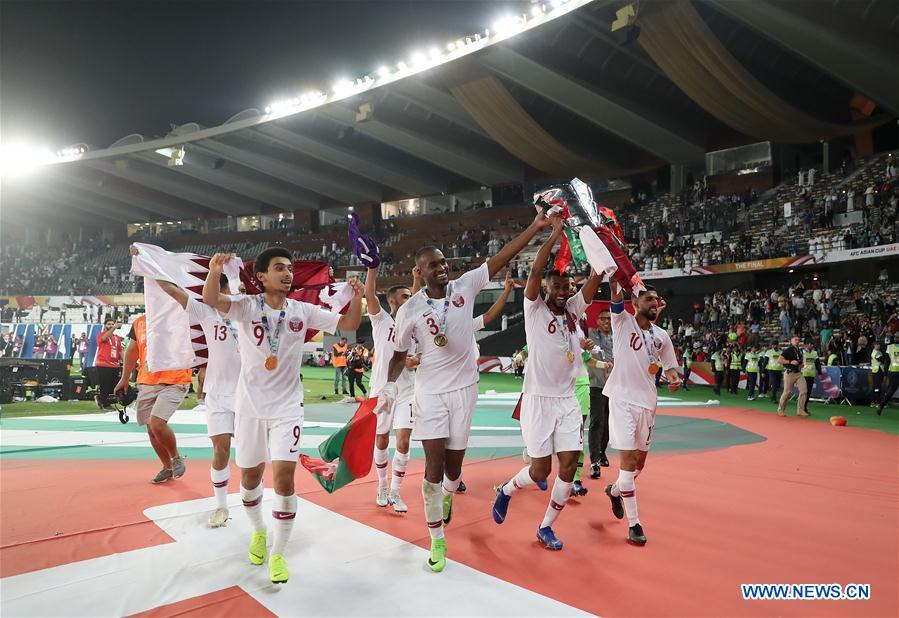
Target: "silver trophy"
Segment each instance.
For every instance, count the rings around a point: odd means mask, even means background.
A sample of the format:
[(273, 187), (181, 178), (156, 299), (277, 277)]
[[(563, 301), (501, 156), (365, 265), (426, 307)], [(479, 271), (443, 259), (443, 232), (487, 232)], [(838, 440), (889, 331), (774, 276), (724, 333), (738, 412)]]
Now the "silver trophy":
[(577, 228), (581, 226), (597, 227), (602, 223), (592, 192), (588, 185), (579, 179), (574, 177), (570, 182), (551, 186), (534, 194), (535, 207), (542, 208), (547, 216), (562, 211), (567, 205), (569, 215), (565, 222), (567, 226)]

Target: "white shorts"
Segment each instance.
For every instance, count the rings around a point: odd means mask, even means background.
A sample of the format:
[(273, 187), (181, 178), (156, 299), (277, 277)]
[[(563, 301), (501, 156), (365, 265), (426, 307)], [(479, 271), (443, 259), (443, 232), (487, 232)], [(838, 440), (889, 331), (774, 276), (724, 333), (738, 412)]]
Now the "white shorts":
[(209, 437), (226, 434), (234, 435), (235, 416), (234, 407), (234, 395), (217, 395), (213, 393), (207, 393), (205, 399), (206, 407), (207, 433)]
[(449, 450), (465, 450), (468, 444), (473, 412), (477, 402), (478, 386), (477, 383), (447, 393), (433, 394), (415, 393), (413, 406), (415, 415), (415, 420), (411, 439), (418, 441), (432, 439), (446, 439), (445, 448)]
[(268, 461), (299, 461), (303, 415), (291, 418), (261, 419), (238, 414), (235, 418), (236, 464), (241, 468), (252, 468)]
[(611, 398), (609, 398), (609, 445), (618, 450), (636, 450), (645, 451), (649, 450), (656, 413), (655, 409), (649, 409)]
[(523, 394), (520, 415), (521, 430), (529, 457), (534, 458), (546, 457), (558, 452), (577, 451), (583, 449), (583, 417), (580, 405), (575, 396), (563, 397), (547, 397), (530, 394)]
[(412, 429), (414, 420), (414, 396), (411, 391), (408, 393), (402, 393), (400, 398), (396, 401), (391, 411), (378, 414), (377, 421), (376, 435), (382, 435), (389, 434), (391, 429)]

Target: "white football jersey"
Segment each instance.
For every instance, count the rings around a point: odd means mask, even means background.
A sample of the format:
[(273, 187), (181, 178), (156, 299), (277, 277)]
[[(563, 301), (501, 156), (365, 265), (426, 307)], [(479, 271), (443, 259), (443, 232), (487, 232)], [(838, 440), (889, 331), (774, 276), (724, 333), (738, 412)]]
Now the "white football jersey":
[[(476, 295), (489, 283), (489, 271), (486, 262), (479, 267), (466, 273), (449, 284), (447, 288), (448, 303), (443, 299), (433, 299), (429, 306), (425, 288), (408, 299), (398, 312), (396, 323), (397, 329), (396, 350), (409, 351), (414, 338), (418, 343), (418, 352), (421, 356), (421, 363), (417, 371), (415, 392), (425, 394), (439, 394), (464, 388), (478, 382), (477, 357), (474, 336), (473, 308)], [(447, 345), (442, 347), (436, 345), (433, 338), (440, 333), (440, 324), (444, 320)]]
[(206, 339), (208, 355), (204, 391), (222, 396), (233, 395), (240, 374), (241, 360), (237, 342), (237, 327), (227, 321), (218, 312), (202, 302), (189, 298), (186, 308), (191, 322), (201, 326)]
[(280, 341), (277, 356), (277, 367), (273, 370), (266, 369), (265, 364), (270, 354), (269, 341), (261, 320), (263, 310), (266, 315), (272, 337), (277, 328), (280, 311), (265, 304), (260, 308), (260, 296), (232, 296), (228, 317), (238, 328), (238, 342), (241, 359), (241, 369), (235, 393), (235, 413), (261, 419), (302, 418), (303, 389), (299, 376), (307, 328), (334, 334), (341, 316), (311, 304), (289, 299), (285, 300), (285, 316), (280, 332)]
[(557, 397), (566, 397), (574, 395), (575, 379), (587, 373), (581, 360), (580, 331), (577, 325), (587, 306), (582, 292), (578, 291), (567, 301), (565, 315), (555, 315), (540, 296), (534, 301), (524, 298), (524, 312), (525, 330), (528, 349), (528, 361), (522, 392), (533, 395)]
[[(654, 410), (657, 404), (657, 390), (655, 384), (655, 376), (648, 373), (650, 363), (654, 362), (662, 365), (664, 370), (677, 368), (678, 364), (669, 335), (665, 330), (653, 324), (649, 330), (642, 330), (635, 317), (623, 309), (624, 304), (617, 305), (612, 303), (611, 323), (613, 334), (613, 350), (614, 366), (602, 391), (607, 397), (649, 409)], [(615, 313), (620, 305), (621, 311)]]
[[(395, 352), (396, 326), (393, 316), (382, 307), (377, 314), (369, 314), (372, 325), (375, 355), (369, 384), (370, 396), (377, 396), (387, 381), (389, 364)], [(411, 370), (404, 369), (396, 382), (398, 393), (403, 393), (412, 388), (413, 383)], [(415, 353), (409, 350), (410, 355)]]

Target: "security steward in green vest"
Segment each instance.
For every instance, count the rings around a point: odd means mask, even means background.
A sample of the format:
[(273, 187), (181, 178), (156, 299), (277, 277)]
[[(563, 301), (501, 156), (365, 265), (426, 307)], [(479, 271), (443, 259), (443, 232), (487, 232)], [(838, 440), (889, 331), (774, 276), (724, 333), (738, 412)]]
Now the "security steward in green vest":
[(743, 367), (747, 376), (747, 401), (753, 401), (756, 397), (756, 388), (758, 381), (761, 353), (759, 352), (757, 343), (750, 346), (750, 351), (745, 354), (743, 361)]
[(870, 368), (873, 384), (873, 390), (871, 400), (871, 407), (877, 407), (880, 400), (880, 392), (884, 377), (884, 353), (881, 348), (881, 341), (875, 341), (871, 354)]
[(724, 382), (724, 378), (726, 365), (726, 348), (715, 350), (711, 356), (711, 364), (714, 376), (715, 383), (714, 390), (715, 394), (720, 396), (722, 386)]
[(877, 410), (877, 415), (880, 416), (884, 408), (890, 401), (899, 386), (899, 344), (893, 342), (892, 337), (887, 337), (884, 342), (887, 346), (886, 353), (884, 357), (886, 365), (883, 369), (885, 373), (884, 380), (881, 390), (881, 398)]
[(805, 403), (805, 412), (810, 414), (807, 408), (808, 399), (810, 399), (816, 375), (821, 372), (821, 362), (818, 353), (814, 348), (812, 340), (807, 339), (802, 353), (802, 375), (806, 382), (807, 388), (808, 398)]
[(743, 354), (738, 344), (734, 344), (731, 349), (729, 355), (730, 361), (728, 374), (729, 380), (729, 392), (736, 395), (738, 391), (738, 384), (743, 364)]
[(779, 359), (780, 353), (776, 343), (772, 341), (768, 349), (765, 354), (767, 361), (765, 367), (768, 378), (768, 387), (770, 390), (770, 398), (772, 403), (777, 403), (781, 393), (783, 381), (783, 374), (784, 368)]

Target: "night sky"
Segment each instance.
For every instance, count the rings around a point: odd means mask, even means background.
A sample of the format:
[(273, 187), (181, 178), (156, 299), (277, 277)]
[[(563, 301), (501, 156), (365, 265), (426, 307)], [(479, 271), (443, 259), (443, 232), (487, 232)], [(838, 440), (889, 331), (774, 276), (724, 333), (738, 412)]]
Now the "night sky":
[(328, 90), (339, 77), (355, 78), (408, 58), (414, 50), (424, 49), (488, 28), (501, 15), (526, 10), (530, 2), (463, 1), (369, 2), (332, 0), (327, 2), (167, 2), (163, 1), (53, 2), (0, 0), (0, 138), (3, 144), (25, 143), (54, 150), (81, 141), (101, 148), (132, 132), (156, 137), (168, 133), (170, 123), (196, 122), (211, 127), (246, 108), (261, 108), (281, 96), (296, 95), (309, 88)]

